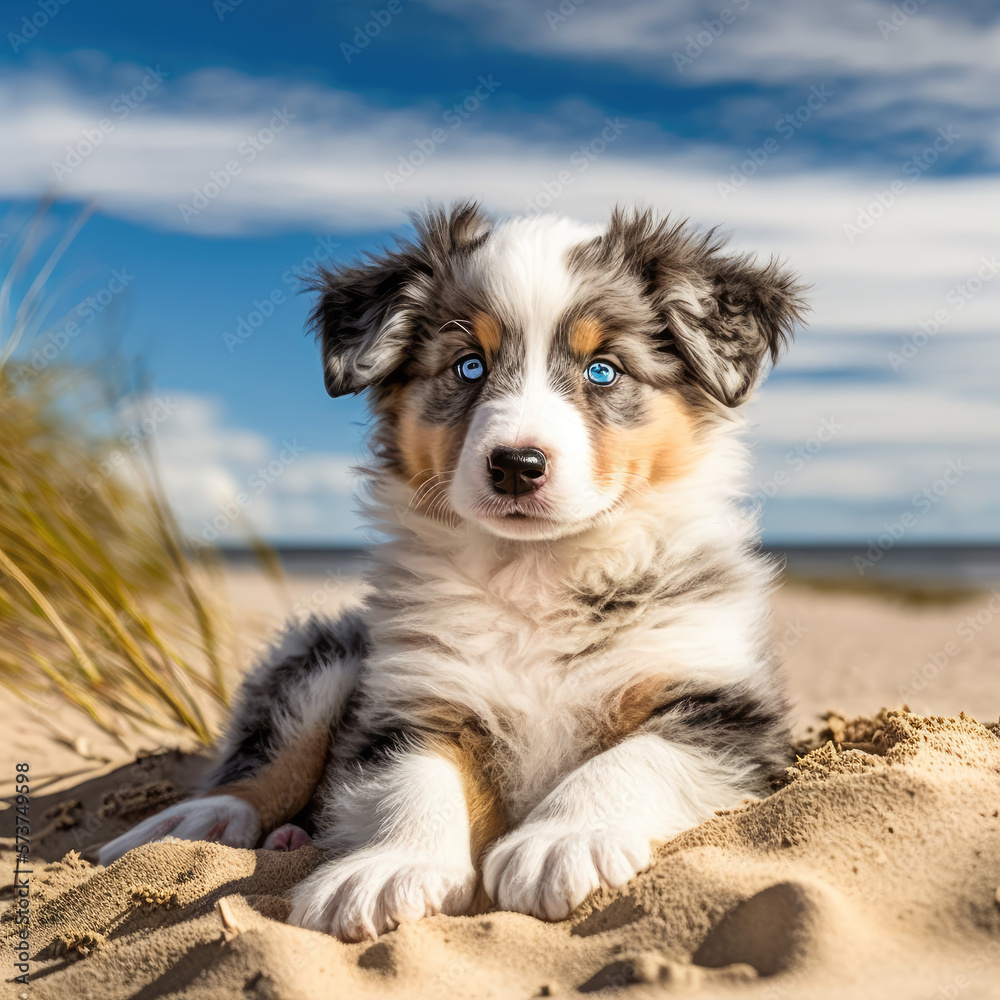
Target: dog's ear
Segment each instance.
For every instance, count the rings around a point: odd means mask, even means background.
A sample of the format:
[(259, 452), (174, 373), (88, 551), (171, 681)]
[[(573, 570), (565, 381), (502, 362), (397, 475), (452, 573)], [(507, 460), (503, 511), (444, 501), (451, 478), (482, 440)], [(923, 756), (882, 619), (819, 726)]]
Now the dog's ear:
[(448, 273), (457, 254), (471, 250), (487, 236), (491, 222), (475, 203), (462, 203), (449, 210), (433, 210), (412, 218), (417, 236), (411, 241), (399, 241), (396, 247), (367, 255), (362, 261), (329, 268), (321, 267), (303, 279), (307, 288), (319, 293), (309, 323), (321, 346), (326, 390), (332, 397), (358, 392), (387, 380), (406, 363), (413, 334), (413, 312), (432, 299), (434, 284)]
[(418, 253), (401, 250), (369, 255), (365, 261), (331, 268), (320, 267), (306, 279), (308, 286), (320, 293), (310, 317), (310, 324), (320, 344), (326, 390), (333, 397), (359, 392), (385, 379), (403, 363), (409, 341), (407, 312), (402, 300), (407, 284), (431, 275), (430, 269)]
[(660, 346), (679, 355), (695, 379), (708, 393), (728, 407), (738, 406), (748, 398), (765, 375), (767, 361), (774, 363), (807, 309), (802, 295), (805, 290), (795, 275), (775, 259), (759, 265), (751, 255), (727, 255), (724, 251), (725, 242), (712, 232), (697, 235), (683, 223), (673, 225), (655, 219), (650, 212), (616, 212), (607, 235), (616, 237), (623, 262), (639, 278), (643, 290), (663, 325)]
[(737, 407), (750, 396), (764, 378), (769, 360), (772, 366), (793, 334), (796, 321), (801, 321), (805, 306), (797, 277), (774, 259), (761, 266), (748, 256), (726, 257), (714, 252), (702, 263), (701, 281), (693, 280), (692, 287), (701, 289), (695, 297), (664, 295), (664, 314), (678, 351), (702, 386), (714, 397), (729, 407)]

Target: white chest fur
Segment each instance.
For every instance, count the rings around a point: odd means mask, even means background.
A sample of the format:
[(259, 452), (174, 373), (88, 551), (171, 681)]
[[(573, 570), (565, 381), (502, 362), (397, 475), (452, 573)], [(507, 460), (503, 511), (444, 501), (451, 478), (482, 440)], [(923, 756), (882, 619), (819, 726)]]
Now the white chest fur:
[(373, 581), (377, 594), (370, 611), (373, 647), (363, 684), (372, 701), (419, 727), (422, 706), (443, 702), (482, 722), (512, 759), (519, 780), (508, 805), (515, 814), (530, 808), (587, 754), (609, 708), (620, 693), (654, 676), (688, 688), (709, 690), (752, 679), (760, 669), (760, 632), (766, 621), (767, 570), (743, 555), (744, 572), (732, 573), (733, 552), (723, 547), (704, 567), (693, 566), (687, 552), (665, 554), (647, 541), (630, 553), (620, 546), (611, 558), (576, 547), (570, 560), (558, 548), (502, 563), (472, 545), (447, 552), (396, 544), (387, 549)]

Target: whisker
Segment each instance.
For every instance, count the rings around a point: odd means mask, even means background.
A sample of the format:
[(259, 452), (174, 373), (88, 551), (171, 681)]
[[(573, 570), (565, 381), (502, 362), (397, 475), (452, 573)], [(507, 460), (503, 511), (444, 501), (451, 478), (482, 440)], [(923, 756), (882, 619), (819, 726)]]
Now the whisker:
[(429, 467), (419, 471), (409, 478), (406, 485), (410, 485), (416, 479), (425, 474), (433, 471), (433, 467)]
[(439, 333), (446, 327), (450, 325), (455, 325), (462, 329), (467, 335), (472, 336), (472, 332), (467, 325), (468, 321), (464, 320), (452, 319), (447, 321), (438, 328), (437, 333)]
[[(432, 481), (425, 485), (430, 487), (421, 491), (420, 503), (423, 515), (432, 520), (439, 520), (454, 524), (455, 520), (454, 512), (448, 509), (448, 488), (453, 480), (455, 472), (451, 470), (439, 474), (434, 478), (438, 481)], [(410, 508), (415, 502), (411, 500)]]
[(451, 481), (451, 473), (439, 473), (420, 486), (414, 493), (408, 505), (408, 510), (421, 505), (439, 486), (446, 485)]
[(450, 483), (454, 475), (454, 471), (443, 471), (432, 476), (415, 491), (407, 506), (407, 510), (414, 509), (426, 502), (434, 493), (438, 489)]

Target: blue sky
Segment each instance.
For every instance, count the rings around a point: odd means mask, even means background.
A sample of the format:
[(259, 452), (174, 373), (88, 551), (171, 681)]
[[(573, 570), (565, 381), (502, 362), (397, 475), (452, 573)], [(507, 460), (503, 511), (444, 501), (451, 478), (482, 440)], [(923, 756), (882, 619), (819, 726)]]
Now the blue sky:
[[(97, 208), (51, 279), (58, 306), (17, 353), (21, 364), (49, 355), (92, 357), (114, 332), (151, 373), (150, 398), (125, 409), (126, 421), (146, 415), (178, 513), (195, 536), (242, 491), (253, 497), (219, 536), (236, 543), (247, 524), (278, 541), (343, 541), (355, 537), (349, 468), (358, 454), (365, 410), (357, 399), (331, 400), (324, 394), (314, 345), (302, 332), (307, 306), (291, 275), (319, 255), (351, 256), (405, 226), (405, 211), (430, 201), (477, 195), (497, 215), (542, 208), (597, 221), (615, 201), (639, 201), (731, 231), (735, 248), (785, 255), (813, 286), (812, 322), (750, 407), (757, 461), (753, 483), (769, 540), (866, 542), (901, 524), (905, 542), (997, 539), (1000, 534), (1000, 202), (997, 183), (1000, 16), (988, 2), (695, 2), (377, 0), (374, 4), (184, 0), (167, 5), (13, 0), (0, 17), (0, 264), (10, 265), (16, 232), (40, 195), (57, 194), (62, 225), (86, 202)], [(59, 339), (81, 308), (91, 321)], [(256, 469), (273, 467), (258, 494)]]

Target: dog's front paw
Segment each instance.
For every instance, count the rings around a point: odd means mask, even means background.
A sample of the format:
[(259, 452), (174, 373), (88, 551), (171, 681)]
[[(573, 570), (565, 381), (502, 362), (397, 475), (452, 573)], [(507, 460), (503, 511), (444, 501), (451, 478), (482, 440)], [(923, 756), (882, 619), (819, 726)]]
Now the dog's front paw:
[(288, 922), (303, 927), (329, 933), (346, 942), (374, 939), (383, 932), (394, 929), (401, 923), (437, 913), (458, 914), (466, 912), (471, 903), (476, 875), (471, 866), (448, 866), (432, 861), (421, 861), (408, 852), (395, 848), (369, 847), (323, 865), (294, 891), (293, 906)]
[(523, 913), (549, 920), (563, 919), (602, 882), (612, 887), (621, 887), (650, 863), (650, 841), (643, 836), (619, 827), (600, 831), (576, 829), (564, 821), (548, 820), (528, 823), (510, 833), (495, 844), (486, 858), (483, 869), (484, 888), (499, 908)]
[(169, 836), (186, 840), (208, 840), (234, 847), (251, 848), (256, 844), (261, 832), (259, 813), (251, 804), (235, 796), (220, 795), (188, 800), (174, 805), (142, 822), (124, 834), (104, 845), (98, 855), (100, 865), (109, 865), (134, 847)]

